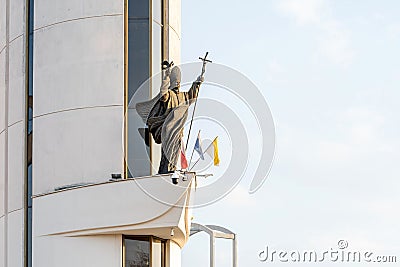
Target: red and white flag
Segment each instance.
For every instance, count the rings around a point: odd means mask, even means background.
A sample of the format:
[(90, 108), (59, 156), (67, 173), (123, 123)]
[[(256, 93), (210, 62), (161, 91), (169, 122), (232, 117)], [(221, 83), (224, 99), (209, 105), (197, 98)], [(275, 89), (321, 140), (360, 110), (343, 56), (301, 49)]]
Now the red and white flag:
[(184, 170), (182, 169), (187, 169), (188, 167), (187, 159), (186, 158), (185, 154), (185, 150), (183, 142), (183, 140), (181, 140), (181, 149), (180, 153), (181, 163), (181, 169)]

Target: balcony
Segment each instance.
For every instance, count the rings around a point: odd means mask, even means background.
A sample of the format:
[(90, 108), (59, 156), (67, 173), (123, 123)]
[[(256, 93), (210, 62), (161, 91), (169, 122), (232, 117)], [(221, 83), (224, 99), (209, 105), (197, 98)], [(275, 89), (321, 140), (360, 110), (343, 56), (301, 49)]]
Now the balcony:
[(160, 238), (174, 240), (181, 248), (185, 244), (190, 234), (191, 222), (191, 211), (188, 207), (193, 199), (193, 194), (195, 173), (179, 173), (179, 183), (175, 186), (171, 181), (172, 175), (161, 175), (141, 177), (98, 183), (72, 186), (33, 196), (33, 203), (35, 210), (33, 217), (33, 233), (34, 237), (55, 236), (69, 237), (116, 234), (129, 235), (152, 235)]

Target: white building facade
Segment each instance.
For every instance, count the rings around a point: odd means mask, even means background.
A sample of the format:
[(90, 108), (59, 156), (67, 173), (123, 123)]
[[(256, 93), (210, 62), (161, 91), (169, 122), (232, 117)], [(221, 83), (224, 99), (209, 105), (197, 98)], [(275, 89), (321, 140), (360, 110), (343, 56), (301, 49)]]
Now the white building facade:
[[(153, 143), (145, 151), (130, 148), (140, 140), (129, 137), (127, 116), (129, 100), (139, 85), (154, 74), (160, 72), (162, 60), (173, 60), (177, 65), (180, 60), (180, 0), (123, 0), (109, 1), (87, 0), (0, 0), (0, 267), (95, 266), (160, 266), (180, 267), (181, 250), (190, 235), (191, 213), (187, 207), (191, 200), (193, 174), (188, 173), (178, 187), (171, 185), (169, 176), (153, 177), (154, 170), (145, 158), (149, 157), (151, 162), (158, 162), (161, 150)], [(142, 189), (133, 177), (142, 176), (143, 184), (169, 194), (166, 198), (171, 205), (156, 201)], [(110, 181), (111, 174), (121, 174), (122, 180)], [(149, 88), (149, 97), (157, 93), (154, 88)]]

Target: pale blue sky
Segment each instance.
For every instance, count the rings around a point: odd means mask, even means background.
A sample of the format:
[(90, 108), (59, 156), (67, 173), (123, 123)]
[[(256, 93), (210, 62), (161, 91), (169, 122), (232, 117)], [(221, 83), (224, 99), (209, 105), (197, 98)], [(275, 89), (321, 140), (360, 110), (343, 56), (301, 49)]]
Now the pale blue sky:
[[(278, 250), (312, 250), (323, 251), (336, 246), (337, 240), (346, 239), (353, 250), (369, 250), (382, 255), (397, 255), (400, 262), (400, 217), (397, 212), (400, 202), (399, 160), (400, 156), (399, 128), (400, 68), (400, 1), (288, 0), (227, 1), (229, 0), (182, 1), (182, 62), (191, 62), (208, 50), (215, 62), (235, 68), (250, 78), (262, 91), (272, 111), (276, 125), (277, 144), (275, 161), (268, 179), (261, 189), (251, 196), (247, 192), (251, 177), (246, 177), (230, 195), (217, 203), (194, 211), (195, 221), (226, 226), (239, 234), (239, 266), (283, 266), (291, 263), (260, 263), (256, 254), (267, 245)], [(206, 235), (191, 238), (183, 254), (183, 266), (200, 267), (207, 266), (208, 244)], [(228, 266), (230, 253), (228, 242), (217, 242), (218, 267)], [(296, 266), (341, 266), (337, 263), (327, 264), (292, 264)], [(371, 263), (367, 266), (381, 266)]]

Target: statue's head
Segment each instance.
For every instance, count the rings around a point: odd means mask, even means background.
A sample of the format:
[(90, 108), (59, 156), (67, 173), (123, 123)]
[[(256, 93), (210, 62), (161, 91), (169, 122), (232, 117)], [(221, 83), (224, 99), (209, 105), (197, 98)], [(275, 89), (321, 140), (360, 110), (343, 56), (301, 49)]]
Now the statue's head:
[(181, 71), (179, 67), (177, 66), (176, 66), (172, 68), (170, 75), (170, 89), (175, 89), (176, 87), (178, 91), (179, 90), (181, 81)]

